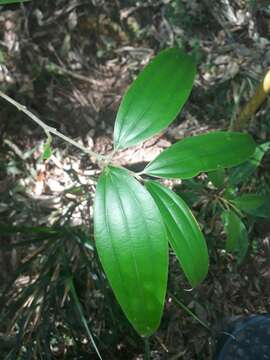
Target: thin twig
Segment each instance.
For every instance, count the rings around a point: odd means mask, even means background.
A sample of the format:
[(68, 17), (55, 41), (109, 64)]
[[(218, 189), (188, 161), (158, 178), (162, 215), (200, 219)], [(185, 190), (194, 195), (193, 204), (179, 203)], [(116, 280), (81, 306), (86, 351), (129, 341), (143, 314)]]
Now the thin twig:
[(23, 105), (22, 105), (7, 95), (0, 91), (0, 97), (1, 97), (14, 106), (20, 111), (22, 112), (30, 118), (43, 129), (48, 139), (50, 139), (51, 135), (49, 134), (53, 134), (55, 135), (76, 147), (85, 153), (86, 153), (98, 160), (103, 160), (107, 159), (107, 157), (96, 153), (88, 149), (81, 145), (77, 142), (63, 134), (59, 132), (59, 131), (52, 127), (47, 125), (35, 115), (31, 112)]
[(51, 64), (46, 65), (46, 69), (49, 71), (55, 70), (59, 73), (57, 74), (60, 75), (66, 74), (75, 79), (85, 82), (89, 83), (92, 85), (94, 85), (98, 82), (88, 77), (74, 72), (70, 70), (63, 66), (60, 66), (54, 63), (49, 63)]
[(211, 331), (210, 327), (202, 320), (195, 314), (185, 305), (171, 293), (170, 292), (170, 296), (176, 304), (180, 306), (183, 309), (204, 327), (208, 330)]

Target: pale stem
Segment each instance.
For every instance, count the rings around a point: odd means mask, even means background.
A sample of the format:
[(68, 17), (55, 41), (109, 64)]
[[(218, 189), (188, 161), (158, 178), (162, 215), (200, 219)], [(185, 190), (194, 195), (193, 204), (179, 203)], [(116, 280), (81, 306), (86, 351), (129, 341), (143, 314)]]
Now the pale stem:
[(20, 111), (22, 112), (30, 118), (43, 129), (48, 139), (52, 138), (51, 137), (50, 134), (54, 134), (55, 135), (76, 147), (85, 153), (86, 153), (95, 158), (98, 160), (102, 160), (107, 159), (107, 157), (96, 153), (90, 150), (79, 144), (75, 141), (72, 139), (61, 133), (56, 129), (52, 127), (47, 125), (35, 115), (31, 112), (23, 105), (22, 105), (7, 95), (0, 91), (0, 97), (1, 97), (14, 106)]

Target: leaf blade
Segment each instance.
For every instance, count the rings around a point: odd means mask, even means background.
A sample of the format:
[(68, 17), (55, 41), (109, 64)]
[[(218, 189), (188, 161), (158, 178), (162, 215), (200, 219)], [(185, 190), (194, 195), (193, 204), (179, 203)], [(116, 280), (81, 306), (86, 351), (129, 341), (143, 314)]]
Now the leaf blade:
[(207, 176), (208, 176), (209, 179), (214, 186), (219, 189), (220, 188), (224, 185), (225, 177), (225, 171), (222, 167), (222, 169), (220, 169), (208, 172)]
[(240, 210), (245, 211), (248, 213), (249, 213), (249, 211), (255, 210), (263, 205), (266, 201), (266, 197), (267, 196), (258, 194), (251, 193), (249, 194), (243, 194), (238, 197), (234, 198), (232, 201)]
[(158, 183), (154, 181), (147, 181), (146, 186), (158, 206), (163, 218), (169, 234), (169, 241), (190, 284), (194, 287), (204, 279), (207, 274), (209, 261), (206, 243), (202, 233), (196, 220), (191, 211), (184, 201), (176, 194), (172, 191)]
[(46, 143), (43, 145), (43, 149), (42, 160), (46, 160), (50, 159), (51, 155), (52, 157), (51, 139), (48, 139)]
[(222, 219), (224, 226), (224, 230), (226, 234), (227, 238), (226, 243), (226, 252), (232, 252), (236, 253), (238, 263), (242, 262), (247, 252), (248, 248), (248, 236), (246, 228), (243, 222), (235, 212), (231, 210), (225, 210), (222, 214)]
[(261, 144), (256, 147), (255, 151), (249, 159), (239, 166), (235, 168), (234, 169), (233, 167), (229, 173), (229, 184), (233, 186), (235, 186), (245, 181), (254, 173), (256, 169), (260, 164), (263, 157), (270, 147), (270, 142), (266, 142), (266, 143)]
[(239, 164), (248, 158), (255, 151), (255, 143), (250, 135), (236, 132), (225, 132), (219, 131), (187, 138), (175, 143), (165, 150), (146, 166), (143, 173), (148, 175), (166, 178), (177, 178), (186, 179), (191, 178), (197, 175), (201, 172), (205, 172), (217, 170), (226, 167), (230, 167)]
[(143, 141), (164, 129), (172, 122), (185, 103), (191, 91), (195, 75), (195, 65), (191, 57), (187, 55), (179, 49), (175, 48), (171, 48), (161, 52), (149, 63), (129, 88), (122, 101), (119, 108), (116, 119), (114, 133), (114, 143), (116, 149), (122, 149), (136, 144)]
[[(111, 167), (101, 177), (98, 184), (94, 208), (94, 227), (97, 250), (103, 267), (117, 299), (128, 319), (140, 335), (148, 336), (153, 333), (158, 327), (162, 313), (166, 289), (168, 265), (168, 248), (166, 231), (158, 209), (147, 190), (141, 185), (124, 170)], [(153, 260), (149, 264), (149, 259)]]
[(3, 5), (7, 5), (15, 3), (20, 3), (18, 4), (23, 3), (28, 1), (32, 1), (30, 0), (0, 0), (0, 6)]
[[(258, 200), (256, 204), (255, 200), (252, 204), (247, 204), (246, 202), (240, 201), (240, 205), (238, 200), (239, 198), (234, 199), (235, 204), (239, 209), (244, 211), (246, 213), (255, 217), (268, 218), (270, 218), (270, 194), (266, 194), (262, 195), (258, 195)], [(261, 198), (261, 202), (260, 204), (260, 200)]]

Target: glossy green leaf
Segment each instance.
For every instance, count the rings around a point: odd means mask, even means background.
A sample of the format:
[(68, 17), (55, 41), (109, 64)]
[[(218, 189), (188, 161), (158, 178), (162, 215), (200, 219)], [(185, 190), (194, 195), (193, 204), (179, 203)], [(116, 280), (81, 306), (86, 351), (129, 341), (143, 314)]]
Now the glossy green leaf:
[(270, 146), (270, 142), (266, 142), (266, 143), (260, 145), (256, 147), (255, 151), (251, 156), (249, 159), (239, 166), (230, 170), (229, 175), (229, 184), (233, 186), (235, 186), (241, 183), (246, 181), (255, 171), (258, 166), (259, 166), (264, 155), (269, 148)]
[(116, 149), (124, 148), (137, 144), (166, 128), (175, 118), (185, 103), (191, 91), (196, 71), (194, 62), (191, 57), (187, 55), (179, 49), (175, 48), (171, 48), (163, 51), (156, 56), (146, 67), (130, 87), (124, 97), (120, 105), (117, 115), (114, 132), (114, 145)]
[(249, 212), (251, 210), (258, 208), (264, 204), (266, 199), (265, 195), (253, 194), (244, 194), (240, 196), (232, 200), (232, 201), (236, 206), (238, 208), (243, 211)]
[(106, 167), (98, 182), (94, 208), (94, 228), (97, 251), (103, 267), (117, 299), (127, 317), (138, 333), (144, 336), (149, 336), (158, 328), (162, 314), (167, 283), (168, 261), (168, 243), (166, 229), (157, 206), (148, 191), (124, 169), (112, 167)]
[(169, 235), (169, 241), (174, 251), (187, 278), (193, 287), (195, 286), (205, 278), (208, 270), (208, 253), (204, 237), (200, 229), (198, 224), (191, 211), (184, 201), (172, 191), (158, 183), (153, 181), (147, 181), (146, 186), (158, 206), (161, 213)]
[(227, 210), (222, 213), (222, 218), (224, 225), (224, 229), (227, 237), (226, 244), (226, 251), (236, 253), (237, 258), (239, 263), (241, 263), (245, 256), (247, 252), (248, 246), (248, 236), (247, 231), (243, 222), (235, 212), (231, 210)]
[(236, 132), (211, 132), (211, 133), (190, 137), (177, 142), (164, 151), (159, 155), (145, 168), (144, 173), (152, 176), (168, 178), (177, 178), (186, 179), (191, 178), (203, 171), (207, 172), (220, 169), (221, 168), (234, 166), (244, 161), (251, 156), (255, 149), (255, 143), (250, 135)]

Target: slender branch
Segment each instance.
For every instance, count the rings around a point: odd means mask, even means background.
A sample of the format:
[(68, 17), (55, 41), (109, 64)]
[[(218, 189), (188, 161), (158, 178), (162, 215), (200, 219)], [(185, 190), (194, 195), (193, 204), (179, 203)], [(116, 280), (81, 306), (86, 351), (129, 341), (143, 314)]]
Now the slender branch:
[(74, 140), (61, 133), (56, 129), (52, 127), (47, 125), (35, 115), (31, 112), (23, 105), (22, 105), (7, 95), (0, 91), (0, 97), (1, 97), (14, 106), (20, 111), (22, 112), (30, 118), (43, 129), (48, 139), (52, 138), (50, 134), (53, 134), (64, 140), (77, 148), (93, 157), (99, 161), (107, 159), (107, 156), (104, 156), (96, 153), (84, 147)]
[(65, 68), (53, 63), (51, 63), (46, 66), (47, 70), (55, 70), (57, 71), (59, 75), (66, 74), (74, 78), (75, 79), (82, 81), (87, 82), (93, 85), (95, 81), (90, 78), (83, 75), (78, 74)]
[(183, 309), (204, 327), (208, 330), (211, 331), (211, 330), (207, 323), (206, 323), (202, 320), (195, 314), (186, 306), (171, 293), (169, 293), (170, 297), (174, 300), (174, 302), (178, 305)]
[(129, 173), (139, 181), (144, 182), (145, 182), (145, 179), (140, 176), (139, 173), (137, 173), (129, 169), (128, 168)]
[(231, 208), (232, 208), (242, 219), (243, 215), (239, 209), (230, 201), (220, 196), (217, 196), (217, 200), (218, 199), (220, 203), (224, 204), (224, 205), (227, 211), (228, 210)]
[(114, 156), (117, 151), (118, 150), (114, 149), (111, 151), (112, 152), (108, 154), (107, 161), (110, 163), (112, 160)]

